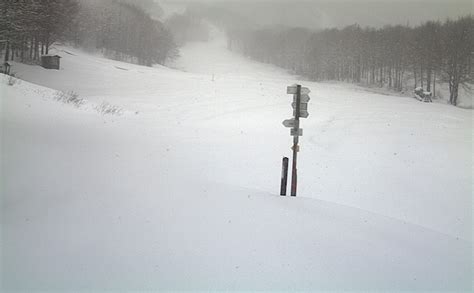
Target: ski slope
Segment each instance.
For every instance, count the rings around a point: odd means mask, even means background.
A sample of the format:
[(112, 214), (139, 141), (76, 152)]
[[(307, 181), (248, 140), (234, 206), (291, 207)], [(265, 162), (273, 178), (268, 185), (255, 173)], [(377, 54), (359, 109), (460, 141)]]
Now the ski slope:
[[(16, 63), (12, 69), (24, 80), (10, 87), (4, 77), (0, 85), (1, 107), (2, 280), (4, 289), (120, 290), (298, 290), (469, 290), (472, 285), (472, 111), (443, 105), (420, 103), (414, 99), (372, 93), (358, 87), (341, 84), (302, 81), (278, 68), (254, 62), (226, 50), (224, 40), (218, 38), (209, 43), (187, 44), (172, 69), (164, 67), (149, 68), (114, 61), (66, 47), (56, 47), (63, 59), (61, 71), (50, 71)], [(303, 130), (299, 168), (299, 197), (283, 198), (278, 196), (281, 158), (290, 155), (291, 138), (280, 122), (291, 116), (291, 99), (286, 93), (286, 86), (298, 82), (311, 89), (310, 117), (302, 122)], [(56, 90), (73, 91), (87, 101), (78, 107), (56, 101)], [(122, 109), (122, 115), (101, 115), (94, 109), (105, 101)]]

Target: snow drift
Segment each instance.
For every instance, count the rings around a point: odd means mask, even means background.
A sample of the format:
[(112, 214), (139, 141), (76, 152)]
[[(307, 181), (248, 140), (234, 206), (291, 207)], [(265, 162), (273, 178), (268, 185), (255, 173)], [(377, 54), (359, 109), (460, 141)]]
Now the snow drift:
[[(16, 289), (71, 290), (135, 290), (139, 289), (198, 290), (350, 290), (468, 290), (472, 283), (471, 233), (472, 193), (472, 115), (470, 111), (438, 104), (420, 103), (414, 99), (377, 94), (352, 86), (301, 81), (274, 67), (255, 63), (226, 51), (222, 42), (188, 44), (174, 70), (162, 67), (148, 68), (108, 60), (69, 48), (58, 47), (74, 54), (62, 54), (63, 69), (57, 72), (19, 64), (13, 68), (25, 80), (9, 87), (4, 79), (0, 85), (1, 105), (2, 287), (7, 291)], [(290, 153), (290, 133), (279, 123), (291, 115), (290, 99), (285, 92), (286, 86), (297, 81), (312, 89), (309, 118), (301, 123), (306, 133), (302, 139), (299, 198), (278, 197), (281, 157)], [(79, 107), (55, 100), (57, 90), (76, 93), (87, 102)], [(105, 101), (123, 109), (122, 115), (105, 115), (94, 109)]]

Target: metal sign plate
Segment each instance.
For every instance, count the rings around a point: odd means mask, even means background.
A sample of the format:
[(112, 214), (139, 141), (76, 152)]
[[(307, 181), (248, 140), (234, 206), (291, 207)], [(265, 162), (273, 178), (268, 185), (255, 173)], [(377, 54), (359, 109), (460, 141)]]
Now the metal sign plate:
[[(296, 85), (292, 85), (287, 87), (287, 94), (296, 94), (297, 92), (297, 87)], [(309, 88), (303, 87), (301, 89), (301, 94), (304, 95), (308, 95), (311, 91), (310, 92)]]
[(285, 120), (282, 122), (283, 126), (290, 128), (294, 128), (296, 125), (296, 121), (293, 117), (292, 119), (289, 119)]
[[(307, 103), (312, 99), (309, 97), (310, 96), (306, 94), (302, 94), (300, 99), (301, 101), (301, 103)], [(295, 103), (296, 101), (296, 95), (293, 100)]]
[[(308, 118), (309, 116), (309, 114), (307, 110), (300, 110), (300, 118)], [(296, 114), (295, 112), (297, 111), (293, 111), (293, 113), (294, 117)]]
[[(308, 110), (308, 103), (300, 103), (300, 111), (304, 110)], [(293, 102), (292, 105), (293, 109), (296, 109), (296, 102)]]

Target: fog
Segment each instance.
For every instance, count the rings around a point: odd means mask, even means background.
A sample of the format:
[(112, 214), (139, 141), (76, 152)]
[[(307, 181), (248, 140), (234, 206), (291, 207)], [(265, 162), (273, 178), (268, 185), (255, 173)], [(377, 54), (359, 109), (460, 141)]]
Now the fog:
[(448, 18), (455, 18), (472, 13), (472, 0), (436, 0), (432, 1), (426, 0), (341, 0), (331, 1), (325, 0), (303, 1), (261, 0), (257, 1), (243, 0), (190, 0), (186, 1), (178, 0), (163, 0), (159, 3), (163, 5), (185, 5), (190, 4), (215, 8), (234, 13), (251, 22), (258, 25), (280, 25), (296, 27), (321, 28), (342, 27), (356, 23), (365, 26), (380, 27), (391, 24), (416, 25), (428, 20), (444, 20)]
[(310, 1), (254, 0), (0, 0), (0, 292), (201, 292), (296, 291), (319, 292), (472, 292), (473, 199), (474, 19), (471, 0), (320, 0)]

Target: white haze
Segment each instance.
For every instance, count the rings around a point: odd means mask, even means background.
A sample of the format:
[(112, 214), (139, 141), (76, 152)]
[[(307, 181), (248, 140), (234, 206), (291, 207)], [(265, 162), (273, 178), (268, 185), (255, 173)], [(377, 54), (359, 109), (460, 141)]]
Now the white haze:
[(170, 5), (203, 5), (216, 6), (240, 15), (258, 25), (278, 25), (317, 28), (342, 27), (356, 23), (365, 26), (381, 27), (387, 25), (416, 25), (429, 20), (438, 20), (443, 21), (448, 18), (456, 19), (461, 16), (472, 14), (473, 10), (473, 1), (469, 0), (353, 0), (338, 0), (334, 1), (324, 0), (303, 1), (277, 0), (260, 0), (256, 1), (246, 0), (160, 0), (159, 3), (165, 6)]
[[(455, 19), (472, 12), (472, 0), (293, 1), (155, 0), (161, 6), (142, 0), (141, 8), (149, 3), (148, 14), (128, 4), (139, 0), (82, 0), (80, 13), (55, 26), (57, 19), (47, 23), (66, 39), (53, 42), (46, 54), (61, 56), (59, 70), (48, 70), (38, 65), (40, 56), (35, 23), (43, 24), (42, 18), (23, 18), (26, 29), (10, 20), (11, 31), (4, 30), (0, 16), (0, 39), (11, 38), (15, 55), (8, 63), (14, 76), (0, 75), (0, 292), (99, 292), (250, 291), (465, 292), (472, 292), (473, 112), (474, 98), (460, 87), (458, 104), (449, 105), (450, 87), (441, 77), (450, 68), (437, 57), (457, 56), (467, 42), (451, 42), (450, 33), (444, 34), (443, 51), (433, 57), (435, 33), (411, 34), (416, 30), (403, 27), (380, 29), (372, 39), (372, 30), (356, 29), (338, 35), (337, 30), (317, 31), (325, 28), (342, 27), (356, 23), (376, 28), (397, 24), (415, 26), (429, 20)], [(292, 155), (293, 138), (281, 122), (293, 116), (293, 96), (287, 94), (287, 85), (300, 84), (312, 91), (307, 108), (310, 116), (299, 124), (304, 130), (298, 154), (298, 196), (280, 197), (281, 159)], [(414, 98), (418, 67), (422, 73), (425, 60), (433, 71), (433, 103), (424, 103)], [(37, 15), (36, 5), (27, 12), (19, 10), (5, 16)], [(184, 14), (188, 6), (203, 14)], [(429, 85), (423, 95), (431, 97)]]

